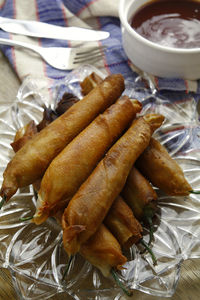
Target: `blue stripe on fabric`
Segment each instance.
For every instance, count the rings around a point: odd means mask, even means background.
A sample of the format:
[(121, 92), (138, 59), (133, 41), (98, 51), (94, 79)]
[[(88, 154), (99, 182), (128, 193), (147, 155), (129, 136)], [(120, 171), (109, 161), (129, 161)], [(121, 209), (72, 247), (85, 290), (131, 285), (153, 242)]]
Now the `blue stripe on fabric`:
[(72, 1), (67, 0), (63, 0), (63, 4), (74, 14), (77, 15), (77, 14), (91, 3), (95, 1), (93, 0), (70, 0)]
[(161, 89), (180, 91), (186, 90), (187, 88), (185, 84), (185, 80), (177, 78), (169, 78), (171, 79), (165, 78), (158, 78), (158, 89)]
[(110, 71), (110, 73), (120, 73), (128, 80), (134, 80), (137, 75), (137, 74), (132, 71), (128, 64), (128, 59), (126, 55), (122, 46), (122, 40), (120, 24), (119, 19), (114, 17), (101, 17), (99, 19), (99, 23), (100, 27), (99, 29), (110, 32), (110, 36), (108, 39), (104, 40), (101, 41), (102, 44), (107, 46), (107, 51), (105, 52), (105, 56), (106, 66)]
[(14, 13), (13, 0), (7, 0), (3, 6), (0, 11), (0, 16), (5, 17), (13, 18), (14, 17)]
[[(13, 18), (15, 13), (15, 11), (13, 5), (13, 0), (7, 0), (0, 10), (0, 16), (3, 17)], [(14, 67), (14, 63), (12, 55), (12, 48), (10, 46), (0, 45), (1, 49), (4, 53), (5, 55), (8, 59), (13, 67)], [(10, 34), (2, 30), (0, 30), (0, 36), (1, 38), (5, 38), (9, 39), (10, 38)]]

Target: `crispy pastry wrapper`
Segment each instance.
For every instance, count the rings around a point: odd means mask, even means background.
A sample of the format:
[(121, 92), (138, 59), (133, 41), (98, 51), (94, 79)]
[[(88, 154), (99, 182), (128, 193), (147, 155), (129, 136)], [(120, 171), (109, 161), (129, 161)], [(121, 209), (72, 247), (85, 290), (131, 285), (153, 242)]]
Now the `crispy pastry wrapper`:
[[(154, 125), (159, 123), (158, 118), (161, 125), (164, 118), (159, 115), (152, 114), (145, 117), (141, 117), (133, 121), (133, 123), (123, 136), (113, 145), (88, 178), (81, 186), (76, 194), (74, 195), (64, 213), (62, 222), (64, 231), (63, 236), (63, 240), (65, 249), (69, 255), (74, 254), (79, 251), (81, 245), (87, 241), (95, 232), (102, 222), (116, 197), (118, 196), (122, 189), (132, 166), (136, 160), (148, 145), (150, 140), (151, 135), (155, 129)], [(85, 229), (80, 232), (73, 229), (77, 225), (85, 226)], [(73, 240), (72, 238), (71, 231), (73, 231)]]
[(133, 211), (134, 214), (137, 219), (140, 220), (143, 218), (143, 214), (145, 206), (150, 205), (155, 211), (156, 207), (157, 195), (155, 191), (149, 181), (134, 167), (133, 167), (130, 172), (125, 185), (122, 191), (122, 195), (126, 201)]
[[(122, 253), (120, 245), (118, 241), (104, 224), (101, 224), (97, 231), (95, 233), (86, 243), (81, 246), (80, 250), (80, 254), (93, 265), (99, 269), (105, 277), (109, 276), (111, 268), (115, 268), (119, 270), (125, 268), (122, 266), (126, 263), (127, 259)], [(59, 210), (54, 217), (55, 217), (57, 222), (61, 225), (62, 217), (63, 210)]]
[(81, 87), (82, 91), (81, 89), (83, 95), (87, 95), (90, 91), (103, 81), (103, 79), (98, 75), (94, 72), (93, 72), (83, 80), (84, 81), (80, 83)]
[[(82, 246), (80, 252), (82, 256), (95, 266), (100, 269), (100, 270), (104, 276), (109, 276), (112, 267), (119, 269), (123, 268), (124, 263), (127, 261), (126, 257), (122, 254), (120, 246), (116, 239), (103, 224), (102, 224), (95, 234), (95, 235), (90, 238), (85, 245)], [(110, 221), (115, 232), (119, 230), (118, 239), (121, 245), (125, 247), (129, 247), (139, 239), (142, 236), (138, 233), (142, 231), (141, 225), (133, 222), (138, 222), (135, 219), (131, 220), (133, 214), (120, 196), (115, 201), (115, 205), (113, 204), (111, 212), (107, 217)], [(13, 144), (17, 145), (17, 147), (14, 146), (13, 149), (16, 153), (27, 141), (27, 140), (36, 134), (37, 128), (33, 120), (24, 127), (19, 130), (16, 134)], [(54, 216), (59, 224), (61, 225), (62, 216), (63, 210), (60, 209)], [(41, 123), (42, 124), (40, 130), (47, 126), (47, 121), (51, 122), (45, 111), (44, 117)], [(34, 184), (35, 191), (38, 191), (40, 187), (41, 181), (39, 178)], [(115, 222), (118, 218), (120, 222)], [(66, 96), (64, 99), (66, 104)], [(64, 113), (63, 111), (60, 113)]]
[[(124, 249), (128, 249), (134, 244), (138, 242), (142, 237), (142, 228), (140, 224), (134, 216), (131, 210), (128, 206), (119, 195), (115, 200), (108, 213), (104, 222), (106, 224), (120, 244)], [(15, 137), (15, 141), (23, 138), (25, 144), (26, 140), (27, 141), (26, 137), (27, 133), (29, 136), (31, 129), (32, 131), (31, 135), (35, 135), (36, 124), (35, 127), (31, 125), (28, 130), (21, 130), (17, 133)], [(56, 218), (57, 222), (61, 224), (61, 220), (63, 209), (61, 209), (53, 215)], [(34, 184), (34, 189), (38, 192), (41, 184), (41, 180), (37, 180)], [(105, 267), (103, 272), (105, 275), (105, 269), (109, 269), (109, 265)], [(20, 142), (21, 147), (24, 145)], [(93, 258), (95, 255), (93, 253)], [(106, 263), (104, 261), (104, 266)], [(104, 243), (105, 245), (105, 240)]]
[(105, 219), (104, 218), (104, 223), (116, 238), (121, 246), (125, 249), (129, 249), (132, 245), (137, 243), (142, 237), (142, 227), (138, 221), (133, 214), (132, 210), (130, 208), (125, 202), (121, 196), (118, 196), (115, 200), (110, 209)]
[(99, 228), (96, 232), (86, 243), (82, 245), (79, 253), (93, 265), (100, 269), (105, 277), (109, 276), (111, 268), (113, 267), (117, 269), (122, 269), (127, 260), (125, 256), (122, 254), (121, 249), (119, 244), (115, 238), (107, 228), (102, 224), (101, 224)]
[[(16, 152), (21, 148), (38, 132), (38, 128), (33, 120), (23, 127), (20, 128), (16, 133), (14, 140), (11, 144), (12, 148), (13, 148), (14, 152)], [(37, 179), (33, 184), (34, 189), (38, 192), (41, 184), (41, 179)], [(45, 111), (44, 114), (46, 114)]]
[(6, 197), (7, 200), (14, 195), (18, 188), (26, 186), (36, 181), (37, 179), (42, 177), (49, 164), (56, 155), (78, 134), (94, 119), (97, 115), (108, 107), (120, 96), (124, 89), (124, 80), (122, 75), (118, 74), (115, 74), (108, 77), (80, 101), (76, 103), (63, 114), (38, 133), (23, 146), (15, 155), (8, 165), (3, 175), (4, 179), (0, 194), (2, 197)]
[(170, 156), (165, 147), (160, 144), (160, 142), (153, 138), (151, 138), (149, 146), (145, 150), (142, 154), (137, 161), (137, 166), (144, 176), (148, 178), (149, 180), (154, 186), (159, 188), (169, 195), (177, 196), (181, 196), (188, 195), (192, 188), (187, 181), (181, 168), (174, 159)]
[(15, 152), (16, 152), (26, 144), (37, 132), (37, 127), (34, 121), (33, 120), (28, 123), (28, 124), (21, 128), (17, 131), (13, 142), (11, 144), (12, 147)]
[(47, 169), (43, 177), (40, 190), (38, 196), (38, 201), (37, 210), (33, 220), (36, 224), (40, 224), (42, 222), (50, 215), (55, 214), (57, 208), (61, 209), (61, 205), (66, 206), (67, 203), (90, 174), (107, 150), (120, 135), (133, 119), (142, 107), (141, 103), (136, 100), (131, 100), (126, 96), (124, 96), (111, 106), (102, 114), (101, 114), (70, 143), (60, 153), (51, 163)]

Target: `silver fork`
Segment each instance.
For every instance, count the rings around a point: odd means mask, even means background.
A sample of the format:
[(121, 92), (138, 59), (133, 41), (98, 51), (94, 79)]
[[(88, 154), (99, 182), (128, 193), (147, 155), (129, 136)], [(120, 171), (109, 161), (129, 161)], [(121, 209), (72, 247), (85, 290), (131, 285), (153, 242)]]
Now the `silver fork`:
[(107, 47), (101, 46), (96, 47), (92, 46), (88, 47), (70, 48), (58, 47), (43, 47), (37, 46), (27, 43), (6, 39), (0, 38), (0, 44), (8, 45), (13, 46), (25, 48), (29, 49), (39, 54), (48, 64), (57, 69), (66, 70), (71, 70), (84, 63), (93, 63), (100, 59), (104, 55), (103, 50)]

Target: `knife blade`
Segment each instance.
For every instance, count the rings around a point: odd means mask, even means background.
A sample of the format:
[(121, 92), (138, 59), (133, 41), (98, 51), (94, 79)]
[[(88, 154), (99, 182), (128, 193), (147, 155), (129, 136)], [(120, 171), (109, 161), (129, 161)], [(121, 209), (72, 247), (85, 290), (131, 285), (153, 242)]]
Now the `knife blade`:
[(105, 39), (109, 37), (109, 32), (103, 31), (93, 30), (80, 27), (64, 27), (37, 21), (33, 21), (19, 20), (1, 17), (0, 18), (0, 28), (7, 32), (35, 37), (43, 38), (60, 39), (64, 40), (81, 41), (96, 41)]

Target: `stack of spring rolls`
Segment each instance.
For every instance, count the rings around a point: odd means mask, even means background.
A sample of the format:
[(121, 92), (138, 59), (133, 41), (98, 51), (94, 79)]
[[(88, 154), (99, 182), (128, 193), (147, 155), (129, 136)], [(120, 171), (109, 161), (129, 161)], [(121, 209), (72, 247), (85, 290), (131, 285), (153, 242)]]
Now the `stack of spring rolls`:
[(121, 269), (127, 260), (121, 249), (127, 249), (142, 239), (142, 227), (139, 221), (149, 221), (152, 217), (156, 208), (157, 195), (151, 184), (171, 195), (187, 195), (192, 189), (186, 180), (181, 169), (169, 155), (162, 145), (152, 137), (153, 132), (163, 124), (164, 116), (157, 114), (150, 114), (137, 117), (143, 108), (140, 102), (121, 95), (125, 87), (122, 75), (116, 74), (110, 76), (103, 80), (93, 73), (82, 82), (82, 91), (85, 96), (80, 102), (73, 98), (72, 105), (59, 114), (57, 109), (52, 119), (44, 120), (37, 127), (33, 121), (18, 131), (12, 144), (14, 150), (16, 154), (8, 164), (4, 174), (4, 179), (1, 190), (2, 202), (7, 201), (14, 195), (18, 188), (33, 184), (38, 193), (37, 206), (32, 221), (38, 225), (45, 221), (50, 215), (56, 217), (62, 225), (63, 231), (63, 246), (70, 257), (78, 252), (95, 266), (100, 269), (104, 276), (108, 276), (112, 268)]

